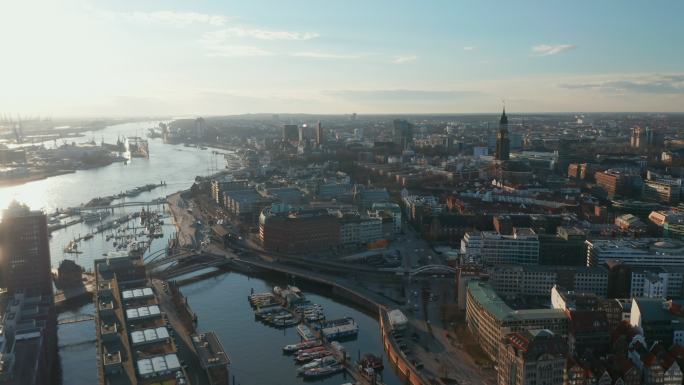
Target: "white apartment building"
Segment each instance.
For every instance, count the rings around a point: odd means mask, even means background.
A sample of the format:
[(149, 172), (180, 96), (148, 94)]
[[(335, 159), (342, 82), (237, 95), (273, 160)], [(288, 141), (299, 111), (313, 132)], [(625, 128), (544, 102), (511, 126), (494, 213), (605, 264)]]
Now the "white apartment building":
[(592, 266), (598, 266), (602, 265), (609, 260), (618, 260), (628, 265), (648, 267), (671, 266), (675, 266), (684, 267), (684, 245), (680, 242), (670, 239), (666, 240), (651, 238), (642, 238), (636, 240), (630, 239), (590, 240), (586, 241), (587, 249), (587, 265)]
[(460, 253), (463, 257), (465, 263), (478, 264), (482, 262), (481, 260), (482, 236), (480, 231), (476, 231), (474, 232), (467, 232), (461, 241)]
[(565, 290), (574, 291), (580, 293), (590, 293), (606, 297), (608, 285), (608, 270), (602, 267), (564, 266), (499, 265), (489, 268), (489, 283), (495, 291), (503, 296), (537, 296), (544, 297), (549, 296), (554, 285), (559, 285)]
[(633, 268), (631, 274), (631, 280), (630, 297), (640, 297), (674, 299), (682, 298), (682, 293), (684, 289), (684, 268), (660, 267), (654, 267), (650, 268)]
[(535, 232), (529, 228), (515, 228), (513, 235), (502, 235), (497, 232), (486, 231), (481, 233), (481, 249), (480, 253), (483, 264), (491, 266), (505, 264), (512, 264), (535, 265), (539, 263), (539, 239)]
[(340, 243), (347, 246), (356, 245), (362, 245), (382, 239), (382, 220), (377, 218), (362, 217), (357, 217), (340, 219)]

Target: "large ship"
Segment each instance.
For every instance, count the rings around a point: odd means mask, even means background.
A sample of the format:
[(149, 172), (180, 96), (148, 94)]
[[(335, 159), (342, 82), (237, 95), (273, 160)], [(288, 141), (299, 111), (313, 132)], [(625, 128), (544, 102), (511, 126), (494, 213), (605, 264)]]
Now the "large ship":
[(127, 137), (127, 147), (131, 157), (136, 158), (149, 158), (149, 152), (148, 141), (142, 138), (138, 137)]

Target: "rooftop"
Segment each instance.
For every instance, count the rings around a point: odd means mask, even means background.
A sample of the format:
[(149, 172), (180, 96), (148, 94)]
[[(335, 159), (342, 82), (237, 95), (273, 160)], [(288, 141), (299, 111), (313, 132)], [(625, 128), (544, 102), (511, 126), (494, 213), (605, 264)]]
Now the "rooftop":
[(137, 367), (139, 375), (144, 378), (148, 378), (165, 375), (181, 369), (180, 362), (176, 354), (168, 354), (166, 355), (142, 359), (137, 361)]
[(122, 291), (122, 298), (124, 301), (127, 300), (143, 298), (151, 297), (154, 295), (152, 289), (148, 287), (143, 288), (126, 290)]
[(136, 308), (126, 309), (126, 317), (128, 320), (132, 320), (148, 318), (154, 317), (160, 315), (160, 308), (156, 304), (151, 306), (144, 306)]
[(192, 342), (200, 359), (201, 365), (205, 368), (216, 366), (223, 366), (228, 365), (230, 361), (217, 336), (212, 332), (208, 332), (192, 336)]
[(159, 341), (167, 339), (170, 337), (167, 327), (159, 327), (157, 328), (152, 328), (141, 330), (131, 332), (131, 342), (133, 346), (138, 345), (150, 343)]
[(500, 321), (519, 321), (541, 319), (566, 319), (567, 317), (563, 310), (557, 309), (534, 309), (514, 310), (504, 302), (502, 298), (498, 296), (491, 286), (487, 283), (479, 281), (470, 281), (468, 284), (468, 290), (475, 299), (491, 314)]
[(643, 320), (647, 322), (668, 321), (675, 319), (676, 317), (667, 310), (662, 299), (650, 298), (634, 298), (633, 300), (639, 309)]

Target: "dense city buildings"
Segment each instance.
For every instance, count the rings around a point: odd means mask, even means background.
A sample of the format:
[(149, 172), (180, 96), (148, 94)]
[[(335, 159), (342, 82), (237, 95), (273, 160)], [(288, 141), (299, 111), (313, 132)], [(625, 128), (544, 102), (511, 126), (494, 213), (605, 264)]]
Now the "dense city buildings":
[[(673, 358), (684, 336), (679, 326), (684, 288), (684, 230), (681, 200), (684, 171), (684, 142), (674, 130), (659, 126), (654, 118), (522, 115), (514, 117), (504, 114), (469, 116), (299, 116), (208, 117), (178, 120), (160, 125), (162, 139), (170, 144), (186, 142), (188, 151), (201, 153), (204, 146), (231, 150), (212, 153), (212, 176), (196, 178), (192, 188), (172, 198), (179, 236), (165, 239), (167, 252), (148, 257), (149, 272), (141, 264), (112, 257), (97, 262), (101, 271), (116, 270), (116, 283), (95, 288), (100, 377), (138, 383), (163, 383), (179, 376), (192, 384), (192, 376), (182, 365), (184, 349), (161, 329), (176, 330), (165, 298), (175, 292), (171, 283), (167, 294), (161, 280), (148, 279), (165, 260), (172, 259), (164, 271), (186, 272), (231, 263), (275, 264), (282, 268), (314, 269), (323, 278), (355, 283), (360, 291), (368, 289), (400, 308), (407, 318), (406, 332), (420, 336), (409, 345), (415, 372), (429, 377), (440, 371), (431, 360), (445, 356), (422, 346), (420, 327), (425, 320), (458, 343), (442, 348), (466, 351), (484, 365), (497, 360), (497, 380), (512, 383), (539, 381), (568, 384), (606, 383), (644, 384), (680, 378)], [(22, 242), (34, 239), (33, 225), (61, 229), (65, 224), (57, 213), (41, 219), (41, 214), (21, 209), (3, 217), (2, 283), (20, 290), (5, 301), (24, 305), (5, 311), (8, 315), (39, 303), (41, 320), (51, 317), (46, 295), (24, 292), (30, 285), (46, 291), (51, 278), (49, 263), (26, 268), (19, 262), (49, 259), (45, 245), (26, 248)], [(220, 342), (216, 334), (183, 332), (185, 346), (194, 346), (196, 366), (205, 377), (225, 378), (227, 359), (213, 361)], [(94, 289), (87, 270), (67, 259), (56, 270), (55, 284), (62, 291), (82, 292)], [(7, 374), (11, 372), (11, 358), (29, 344), (23, 329), (16, 329), (24, 345), (5, 344)], [(38, 352), (52, 342), (47, 322), (29, 347)], [(560, 341), (563, 354), (537, 354), (548, 341)], [(9, 148), (3, 155), (10, 166), (24, 160)], [(639, 125), (663, 134), (664, 142), (643, 130), (631, 130)], [(91, 215), (104, 224), (111, 223), (102, 212)], [(139, 290), (148, 294), (138, 298), (123, 298)], [(96, 198), (91, 204), (106, 204), (108, 199)], [(174, 353), (182, 369), (177, 375)], [(21, 311), (28, 321), (34, 314)], [(225, 159), (226, 171), (217, 167)], [(82, 151), (63, 148), (62, 153)]]
[[(673, 352), (684, 337), (677, 326), (682, 314), (679, 302), (684, 294), (684, 250), (680, 200), (684, 173), (677, 134), (658, 123), (655, 117), (632, 118), (583, 114), (550, 116), (525, 115), (510, 117), (505, 111), (499, 115), (439, 117), (420, 116), (370, 117), (291, 116), (257, 121), (265, 128), (231, 141), (240, 148), (230, 157), (240, 169), (223, 172), (197, 191), (208, 191), (214, 206), (201, 205), (203, 210), (219, 212), (210, 228), (223, 249), (246, 255), (263, 253), (301, 265), (335, 266), (335, 274), (345, 275), (345, 264), (365, 272), (378, 269), (375, 287), (391, 298), (395, 292), (407, 293), (392, 300), (404, 303), (410, 331), (413, 319), (429, 319), (432, 325), (452, 325), (443, 331), (474, 355), (495, 361), (498, 383), (597, 384), (651, 384), (679, 378)], [(429, 354), (418, 341), (407, 350)], [(666, 313), (654, 312), (657, 303)]]

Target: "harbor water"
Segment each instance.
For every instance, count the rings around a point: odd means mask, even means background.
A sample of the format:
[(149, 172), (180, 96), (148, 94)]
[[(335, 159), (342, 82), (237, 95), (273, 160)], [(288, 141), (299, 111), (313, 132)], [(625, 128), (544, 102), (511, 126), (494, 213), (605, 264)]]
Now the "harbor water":
[[(199, 319), (199, 330), (216, 330), (232, 361), (230, 370), (238, 383), (243, 385), (292, 384), (303, 383), (302, 379), (297, 377), (293, 357), (282, 355), (281, 346), (300, 340), (295, 329), (277, 330), (256, 322), (247, 300), (250, 291), (270, 291), (273, 285), (283, 285), (292, 282), (282, 282), (282, 277), (255, 278), (231, 272), (181, 288)], [(5, 208), (13, 199), (28, 205), (33, 209), (41, 209), (49, 213), (59, 208), (75, 207), (94, 198), (112, 195), (148, 184), (164, 181), (166, 185), (126, 200), (130, 202), (148, 202), (190, 187), (196, 176), (209, 175), (224, 167), (222, 151), (204, 150), (193, 147), (163, 144), (160, 139), (149, 139), (149, 159), (134, 158), (126, 163), (115, 163), (109, 166), (62, 175), (21, 185), (0, 188), (0, 202)], [(91, 385), (97, 383), (95, 339), (95, 326), (93, 320), (59, 326), (59, 345), (64, 385)], [(352, 316), (360, 325), (358, 340), (343, 343), (349, 355), (355, 359), (359, 353), (383, 354), (377, 317), (363, 313), (349, 304), (337, 301), (325, 289), (307, 286), (303, 283), (297, 282), (309, 299), (324, 306), (328, 319)], [(69, 241), (92, 232), (97, 224), (80, 223), (52, 233), (50, 242), (52, 265), (56, 268), (63, 259), (72, 259), (86, 269), (92, 269), (93, 260), (115, 249), (104, 233), (96, 234), (92, 239), (79, 242), (79, 254), (66, 254), (63, 249)], [(141, 122), (115, 125), (100, 131), (86, 133), (84, 137), (72, 140), (78, 142), (92, 141), (114, 143), (121, 137), (132, 136), (144, 136), (148, 128), (156, 126), (158, 122)], [(164, 236), (153, 241), (148, 253), (163, 250), (175, 230), (170, 218), (165, 218), (163, 228)], [(80, 314), (94, 314), (91, 303), (62, 313), (60, 317), (67, 318)], [(390, 385), (397, 385), (400, 381), (388, 364), (384, 372), (384, 381)], [(138, 210), (142, 207), (130, 207), (115, 210), (106, 220), (111, 220)], [(351, 381), (340, 374), (316, 382), (323, 384), (339, 384)], [(160, 205), (151, 209), (162, 209)]]
[[(282, 346), (301, 341), (296, 328), (276, 329), (256, 321), (247, 299), (252, 289), (256, 292), (270, 292), (274, 286), (284, 287), (288, 284), (296, 284), (303, 292), (308, 300), (323, 306), (328, 319), (351, 317), (359, 324), (359, 333), (357, 339), (341, 342), (351, 360), (355, 361), (366, 352), (384, 356), (377, 316), (364, 313), (350, 304), (336, 300), (326, 288), (309, 284), (300, 280), (294, 281), (282, 275), (270, 274), (256, 278), (247, 276), (240, 273), (231, 272), (214, 278), (184, 286), (181, 291), (187, 296), (191, 308), (199, 315), (198, 325), (200, 330), (212, 330), (216, 332), (231, 357), (231, 374), (235, 376), (236, 382), (243, 385), (274, 385), (311, 383), (298, 376), (293, 356), (282, 354)], [(397, 385), (402, 384), (384, 355), (385, 368), (382, 373), (383, 381), (389, 385)], [(339, 385), (354, 380), (340, 373), (331, 377), (318, 380), (314, 383), (326, 385)]]

